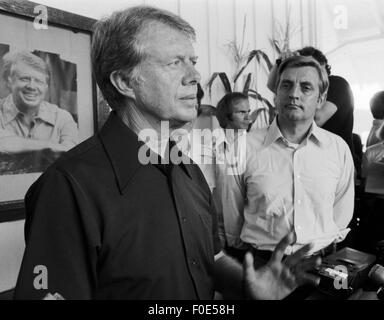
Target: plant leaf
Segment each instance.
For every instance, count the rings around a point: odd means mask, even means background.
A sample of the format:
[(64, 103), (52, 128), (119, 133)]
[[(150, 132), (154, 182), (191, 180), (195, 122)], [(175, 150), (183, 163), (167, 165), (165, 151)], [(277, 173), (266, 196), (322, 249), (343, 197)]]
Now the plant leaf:
[(271, 70), (273, 66), (268, 56), (264, 51), (260, 50), (253, 50), (249, 53), (248, 58), (246, 64), (242, 67), (235, 77), (234, 82), (236, 82), (242, 73), (249, 64), (254, 58), (256, 59), (259, 64), (261, 60), (262, 57), (263, 59), (267, 65), (269, 71)]
[(244, 86), (243, 91), (244, 94), (247, 94), (249, 90), (252, 78), (252, 73), (248, 73)]
[(252, 89), (251, 89), (249, 90), (248, 91), (248, 96), (262, 102), (266, 104), (269, 110), (269, 121), (271, 124), (276, 114), (276, 111), (274, 107), (269, 101), (256, 91)]
[(267, 54), (264, 52), (260, 50), (259, 51), (259, 55), (263, 58), (267, 65), (269, 71), (271, 71), (271, 70), (273, 66), (273, 65), (270, 60)]
[(220, 78), (224, 86), (226, 93), (231, 93), (232, 91), (230, 82), (227, 75), (225, 74), (227, 73), (222, 72), (220, 73), (219, 74)]
[(223, 85), (226, 92), (227, 93), (228, 93), (232, 92), (231, 85), (226, 74), (223, 72), (214, 72), (208, 81), (206, 87), (207, 87), (209, 91), (209, 95), (211, 98), (211, 92), (213, 83), (217, 77), (219, 77)]
[(279, 46), (279, 45), (278, 41), (274, 39), (270, 39), (271, 46), (272, 46), (274, 50), (279, 54), (277, 55), (281, 55), (282, 51)]
[(209, 96), (211, 97), (211, 93), (212, 85), (214, 81), (218, 75), (219, 74), (218, 72), (214, 72), (210, 78), (209, 79), (206, 85), (207, 89), (208, 87), (209, 92)]

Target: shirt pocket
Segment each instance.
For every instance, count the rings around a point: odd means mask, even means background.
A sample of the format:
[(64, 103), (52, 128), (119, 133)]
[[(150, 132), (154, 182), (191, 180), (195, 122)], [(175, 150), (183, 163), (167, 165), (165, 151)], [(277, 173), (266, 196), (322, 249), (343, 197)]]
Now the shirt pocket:
[(286, 224), (286, 217), (284, 217), (285, 212), (285, 208), (283, 198), (278, 194), (266, 194), (264, 203), (256, 218), (255, 224), (261, 228), (270, 235), (274, 236), (278, 233), (277, 231), (281, 229), (281, 223)]

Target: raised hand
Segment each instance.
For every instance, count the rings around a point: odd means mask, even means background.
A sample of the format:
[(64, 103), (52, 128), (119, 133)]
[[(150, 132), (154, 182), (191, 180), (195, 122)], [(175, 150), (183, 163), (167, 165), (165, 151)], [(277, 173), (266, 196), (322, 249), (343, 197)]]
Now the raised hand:
[(321, 258), (316, 256), (308, 257), (305, 256), (312, 247), (311, 243), (306, 245), (293, 254), (284, 259), (283, 258), (285, 250), (293, 241), (293, 233), (290, 233), (280, 241), (267, 264), (256, 270), (254, 269), (252, 253), (248, 252), (245, 257), (243, 266), (244, 272), (244, 283), (246, 292), (249, 298), (254, 299), (281, 299), (287, 296), (298, 287), (305, 284), (319, 285), (320, 278), (308, 272), (321, 264)]

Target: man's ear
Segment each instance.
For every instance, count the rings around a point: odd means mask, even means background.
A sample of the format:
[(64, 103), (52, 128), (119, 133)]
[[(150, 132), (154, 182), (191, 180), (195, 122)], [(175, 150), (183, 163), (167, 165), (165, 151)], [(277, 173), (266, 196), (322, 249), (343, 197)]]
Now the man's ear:
[(7, 81), (5, 81), (5, 84), (8, 90), (9, 89), (11, 92), (12, 90), (11, 86), (12, 80), (12, 79), (11, 75), (8, 75), (7, 77)]
[(126, 76), (120, 71), (113, 71), (110, 75), (110, 80), (112, 84), (116, 89), (119, 93), (129, 98), (135, 98), (135, 95), (131, 86), (130, 85), (128, 80)]
[(320, 94), (318, 100), (318, 109), (320, 109), (324, 104), (327, 99), (327, 93), (323, 93), (325, 94)]

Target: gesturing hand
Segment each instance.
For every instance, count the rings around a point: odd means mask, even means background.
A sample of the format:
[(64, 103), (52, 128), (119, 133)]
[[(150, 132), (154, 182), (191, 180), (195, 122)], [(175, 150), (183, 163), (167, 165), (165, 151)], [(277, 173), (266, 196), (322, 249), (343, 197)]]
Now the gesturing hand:
[(307, 272), (313, 269), (321, 263), (320, 257), (305, 257), (305, 255), (312, 247), (311, 243), (306, 245), (293, 254), (283, 260), (285, 250), (293, 241), (293, 233), (290, 233), (280, 241), (267, 264), (256, 270), (254, 268), (252, 253), (248, 252), (245, 257), (243, 267), (244, 273), (245, 289), (249, 297), (253, 299), (282, 299), (288, 295), (299, 286), (306, 284), (319, 285), (320, 278)]

